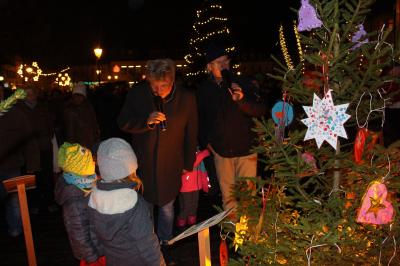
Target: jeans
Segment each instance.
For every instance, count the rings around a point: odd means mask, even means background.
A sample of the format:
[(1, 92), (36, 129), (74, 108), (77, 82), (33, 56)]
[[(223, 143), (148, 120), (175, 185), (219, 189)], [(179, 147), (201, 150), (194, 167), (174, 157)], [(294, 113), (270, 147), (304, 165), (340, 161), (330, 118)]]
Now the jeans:
[[(168, 203), (163, 206), (158, 206), (157, 233), (157, 235), (161, 243), (161, 244), (166, 241), (171, 240), (173, 235), (174, 213), (174, 203), (175, 199)], [(154, 204), (150, 203), (148, 203), (151, 215), (154, 220)]]
[(20, 176), (21, 172), (18, 170), (7, 170), (9, 171), (2, 170), (0, 173), (0, 198), (5, 201), (6, 220), (7, 222), (9, 235), (14, 237), (20, 235), (22, 232), (22, 222), (19, 203), (18, 194), (17, 192), (7, 194), (2, 182), (7, 179), (14, 178), (12, 177)]

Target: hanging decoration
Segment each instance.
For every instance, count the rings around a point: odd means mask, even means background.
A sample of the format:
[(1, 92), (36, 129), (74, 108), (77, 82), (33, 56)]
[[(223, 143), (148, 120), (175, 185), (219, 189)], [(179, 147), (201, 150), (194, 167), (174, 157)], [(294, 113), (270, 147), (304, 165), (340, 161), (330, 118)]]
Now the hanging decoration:
[(365, 40), (360, 41), (367, 33), (364, 29), (363, 25), (361, 24), (357, 27), (358, 29), (358, 31), (353, 34), (351, 41), (356, 44), (349, 50), (354, 50), (360, 47), (361, 45), (369, 42), (368, 38), (363, 39)]
[(222, 266), (226, 266), (228, 265), (229, 257), (228, 249), (226, 241), (227, 236), (228, 238), (229, 232), (228, 233), (224, 235), (222, 232), (222, 226), (221, 224), (220, 235), (221, 240), (219, 248), (219, 253), (220, 265)]
[(272, 109), (272, 118), (276, 125), (281, 125), (286, 126), (290, 125), (293, 121), (294, 115), (293, 106), (289, 103), (285, 101), (279, 101), (274, 104), (274, 105)]
[(309, 2), (308, 0), (302, 0), (301, 2), (301, 6), (298, 13), (298, 21), (299, 19), (298, 31), (309, 31), (315, 28), (318, 28), (322, 26), (322, 21), (319, 19), (315, 9)]
[(287, 66), (289, 70), (292, 70), (294, 67), (291, 59), (286, 44), (286, 42), (283, 31), (283, 27), (284, 26), (280, 25), (279, 30), (279, 39), (281, 50), (285, 60)]
[(305, 60), (303, 54), (304, 54), (303, 51), (301, 44), (301, 40), (300, 35), (297, 28), (297, 24), (295, 20), (293, 23), (293, 25), (296, 41), (297, 47), (299, 55), (300, 62), (302, 65), (302, 73), (304, 73), (305, 69), (305, 63), (304, 65)]
[(349, 105), (348, 103), (334, 106), (330, 90), (329, 89), (324, 98), (320, 99), (315, 93), (314, 95), (313, 106), (303, 106), (308, 118), (300, 120), (308, 127), (304, 140), (307, 140), (315, 138), (319, 149), (325, 140), (335, 149), (337, 148), (337, 138), (339, 137), (347, 138), (347, 135), (343, 125), (350, 117), (350, 115), (346, 114), (346, 110)]
[[(377, 143), (379, 139), (379, 134), (376, 132), (370, 131), (366, 128), (359, 128), (355, 139), (354, 146), (354, 159), (355, 163), (359, 164), (362, 162), (362, 158), (364, 154), (364, 150), (369, 153), (368, 154), (368, 158), (372, 157), (371, 156), (371, 152), (373, 148)], [(367, 141), (368, 137), (369, 139), (368, 144)]]
[(302, 160), (312, 169), (317, 169), (317, 167), (316, 160), (314, 156), (311, 152), (305, 151), (307, 152), (302, 153), (301, 156)]
[(386, 101), (388, 99), (384, 99), (380, 90), (377, 90), (378, 95), (380, 96), (380, 100), (383, 102), (382, 106), (373, 109), (372, 105), (373, 101), (378, 101), (372, 97), (371, 92), (368, 92), (370, 98), (369, 101), (369, 111), (365, 120), (363, 124), (360, 123), (359, 118), (358, 110), (362, 100), (366, 92), (362, 93), (356, 107), (355, 114), (358, 130), (354, 144), (354, 159), (355, 163), (359, 164), (362, 162), (362, 158), (366, 149), (367, 155), (367, 159), (370, 159), (372, 157), (371, 153), (374, 147), (382, 137), (380, 133), (371, 131), (368, 130), (368, 124), (370, 115), (374, 112), (380, 112), (382, 115), (381, 127), (383, 127), (385, 119), (385, 115)]
[(373, 224), (378, 225), (390, 223), (393, 219), (394, 215), (394, 210), (391, 202), (387, 200), (387, 190), (386, 185), (381, 182), (377, 181), (373, 181), (368, 187), (367, 191), (363, 197), (362, 204), (357, 217), (357, 222), (365, 224)]

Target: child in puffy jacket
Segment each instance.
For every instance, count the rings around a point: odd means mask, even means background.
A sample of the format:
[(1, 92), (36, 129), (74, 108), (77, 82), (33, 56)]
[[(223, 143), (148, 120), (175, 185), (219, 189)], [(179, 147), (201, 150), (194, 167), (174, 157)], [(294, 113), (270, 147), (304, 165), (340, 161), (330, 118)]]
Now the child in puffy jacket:
[(96, 186), (92, 191), (89, 202), (90, 211), (90, 218), (99, 241), (103, 246), (105, 255), (107, 259), (107, 266), (153, 266), (166, 265), (160, 249), (160, 245), (157, 237), (154, 232), (152, 220), (148, 204), (144, 199), (136, 190), (139, 190), (141, 183), (140, 179), (136, 176), (136, 171), (138, 166), (136, 156), (129, 143), (119, 138), (111, 138), (100, 143), (97, 153), (97, 161), (100, 173), (101, 179), (97, 181)]
[(90, 225), (89, 218), (89, 205), (88, 207), (89, 196), (88, 196), (97, 177), (95, 173), (95, 165), (90, 150), (83, 147), (78, 144), (73, 144), (65, 142), (60, 148), (58, 154), (58, 162), (64, 173), (58, 178), (55, 188), (55, 199), (58, 204), (62, 206), (64, 223), (72, 250), (75, 257), (80, 261), (80, 265), (102, 266), (105, 265), (105, 259), (101, 248), (98, 242), (95, 234)]
[(209, 181), (206, 169), (203, 161), (206, 157), (210, 155), (209, 150), (205, 149), (205, 150), (196, 152), (196, 159), (194, 165), (193, 171), (187, 172), (182, 175), (182, 184), (179, 196), (179, 215), (178, 213), (176, 224), (179, 230), (183, 230), (186, 225), (194, 225), (197, 221), (197, 215), (199, 192), (201, 189), (205, 192), (208, 192), (209, 188)]

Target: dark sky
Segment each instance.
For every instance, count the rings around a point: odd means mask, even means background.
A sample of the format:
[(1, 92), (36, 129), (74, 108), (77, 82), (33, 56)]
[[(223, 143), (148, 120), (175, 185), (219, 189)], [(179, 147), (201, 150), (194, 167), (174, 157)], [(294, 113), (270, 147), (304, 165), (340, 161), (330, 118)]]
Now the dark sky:
[[(188, 38), (194, 19), (196, 9), (200, 6), (201, 0), (77, 0), (0, 0), (1, 28), (0, 61), (12, 63), (18, 54), (24, 61), (37, 60), (45, 68), (59, 68), (73, 64), (88, 64), (94, 61), (93, 49), (99, 42), (104, 50), (104, 56), (101, 60), (132, 59), (145, 59), (154, 54), (177, 58), (183, 55), (188, 44)], [(269, 53), (276, 43), (277, 37), (277, 30), (280, 22), (291, 21), (296, 18), (296, 14), (290, 11), (290, 7), (298, 7), (300, 0), (282, 0), (274, 1), (275, 8), (266, 0), (221, 0), (233, 35), (237, 41), (237, 46), (242, 52)]]

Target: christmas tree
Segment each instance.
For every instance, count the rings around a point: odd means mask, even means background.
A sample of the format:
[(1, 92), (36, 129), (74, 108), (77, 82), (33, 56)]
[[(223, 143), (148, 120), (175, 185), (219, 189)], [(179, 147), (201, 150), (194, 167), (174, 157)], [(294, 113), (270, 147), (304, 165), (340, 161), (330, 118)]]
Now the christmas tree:
[(188, 76), (197, 76), (205, 72), (205, 62), (204, 60), (207, 47), (211, 42), (225, 48), (228, 53), (235, 50), (230, 35), (230, 31), (227, 18), (224, 14), (222, 5), (218, 1), (210, 0), (205, 0), (202, 4), (200, 9), (196, 11), (196, 17), (192, 27), (192, 31), (188, 47), (190, 52), (184, 57), (187, 63), (189, 68)]
[[(290, 56), (281, 32), (281, 45), (285, 60), (275, 59), (277, 66), (270, 76), (281, 81), (283, 99), (277, 111), (272, 111), (273, 119), (255, 121), (259, 145), (255, 148), (262, 160), (266, 176), (261, 178), (239, 178), (234, 190), (239, 203), (237, 214), (240, 219), (235, 226), (226, 225), (225, 229), (235, 233), (234, 243), (240, 258), (230, 261), (230, 265), (361, 265), (399, 264), (396, 248), (399, 232), (397, 194), (399, 187), (398, 177), (399, 147), (396, 143), (387, 148), (379, 144), (379, 131), (384, 121), (384, 109), (393, 95), (386, 90), (388, 84), (398, 82), (389, 72), (399, 54), (386, 39), (392, 29), (384, 26), (375, 32), (366, 33), (363, 24), (374, 0), (353, 0), (349, 1), (335, 0), (303, 0), (298, 13), (298, 22), (296, 29), (298, 56)], [(297, 111), (292, 124), (290, 114), (294, 107)]]

